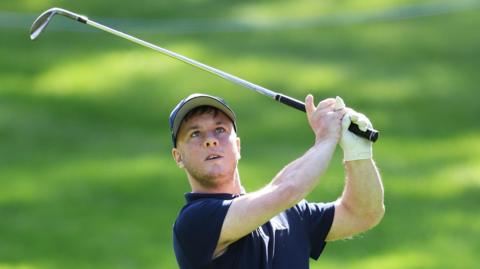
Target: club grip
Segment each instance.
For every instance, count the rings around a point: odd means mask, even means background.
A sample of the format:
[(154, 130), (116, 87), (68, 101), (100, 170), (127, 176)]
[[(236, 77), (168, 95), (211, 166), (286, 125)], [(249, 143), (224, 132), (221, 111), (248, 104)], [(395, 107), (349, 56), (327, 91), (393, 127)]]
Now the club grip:
[[(376, 142), (378, 138), (379, 134), (377, 130), (370, 128), (365, 131), (360, 130), (360, 129), (357, 124), (353, 123), (351, 123), (348, 129), (351, 132), (361, 137), (371, 141)], [(275, 100), (301, 111), (306, 112), (305, 104), (302, 102), (298, 100), (285, 95), (279, 94), (275, 95)]]
[(306, 112), (305, 104), (302, 102), (298, 100), (285, 95), (277, 94), (274, 99), (284, 104), (297, 109), (301, 111)]

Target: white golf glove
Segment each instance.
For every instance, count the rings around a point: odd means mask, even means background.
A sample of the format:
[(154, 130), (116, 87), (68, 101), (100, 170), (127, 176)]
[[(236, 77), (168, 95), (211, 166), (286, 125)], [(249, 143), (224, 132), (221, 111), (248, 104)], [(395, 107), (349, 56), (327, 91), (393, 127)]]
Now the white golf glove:
[[(360, 137), (349, 131), (348, 128), (352, 122), (358, 125), (359, 129), (363, 131), (367, 131), (367, 128), (372, 128), (372, 125), (370, 121), (366, 116), (362, 114), (357, 112), (350, 108), (346, 108), (347, 112), (343, 118), (342, 123), (342, 136), (339, 143), (344, 152), (344, 161), (350, 161), (355, 160), (368, 159), (372, 158), (372, 142), (366, 139)], [(336, 109), (340, 109), (345, 107), (345, 105), (340, 97), (337, 97), (337, 104)]]

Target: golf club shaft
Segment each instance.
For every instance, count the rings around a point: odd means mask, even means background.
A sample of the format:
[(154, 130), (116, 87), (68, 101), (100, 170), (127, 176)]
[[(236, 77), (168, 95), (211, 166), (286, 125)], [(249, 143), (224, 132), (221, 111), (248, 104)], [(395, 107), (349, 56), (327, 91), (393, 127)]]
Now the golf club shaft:
[(179, 54), (155, 45), (124, 33), (100, 24), (96, 22), (87, 19), (86, 23), (96, 28), (106, 31), (110, 33), (124, 38), (141, 45), (155, 50), (173, 58), (184, 62), (221, 77), (232, 82), (242, 86), (253, 90), (264, 95), (274, 98), (277, 94), (275, 92), (232, 75), (215, 68), (189, 58)]
[[(288, 96), (270, 90), (220, 70), (184, 56), (132, 36), (93, 21), (84, 16), (82, 16), (66, 10), (61, 10), (60, 14), (102, 30), (131, 41), (138, 44), (155, 50), (163, 54), (199, 68), (244, 87), (255, 91), (261, 94), (268, 96), (273, 99), (284, 104), (297, 109), (301, 111), (306, 112), (305, 104), (298, 100)], [(378, 131), (372, 129), (368, 129), (365, 131), (361, 131), (357, 124), (351, 123), (349, 130), (359, 136), (374, 142), (378, 139)]]

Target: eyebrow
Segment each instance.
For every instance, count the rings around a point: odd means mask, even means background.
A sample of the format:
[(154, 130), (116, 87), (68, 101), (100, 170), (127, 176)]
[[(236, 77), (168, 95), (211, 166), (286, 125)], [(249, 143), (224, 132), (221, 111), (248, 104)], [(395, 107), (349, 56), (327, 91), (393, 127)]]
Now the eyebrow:
[(189, 131), (196, 129), (199, 129), (201, 127), (198, 125), (194, 125), (189, 127), (185, 130), (188, 134)]
[[(198, 125), (194, 125), (189, 127), (184, 131), (187, 133), (191, 131), (191, 130), (200, 129), (200, 126)], [(221, 120), (217, 121), (216, 120), (215, 125), (227, 125), (225, 121)]]

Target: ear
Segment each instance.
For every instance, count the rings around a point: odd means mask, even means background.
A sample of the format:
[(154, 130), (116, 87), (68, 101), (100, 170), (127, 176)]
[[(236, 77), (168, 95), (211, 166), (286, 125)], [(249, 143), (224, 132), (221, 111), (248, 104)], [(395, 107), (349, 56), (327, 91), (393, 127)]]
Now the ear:
[(179, 168), (184, 168), (183, 158), (182, 157), (180, 152), (177, 148), (173, 148), (172, 151), (172, 156), (174, 160)]
[(241, 145), (240, 138), (238, 137), (236, 138), (237, 152), (237, 160), (240, 160), (241, 158), (241, 153), (240, 155), (241, 149)]

